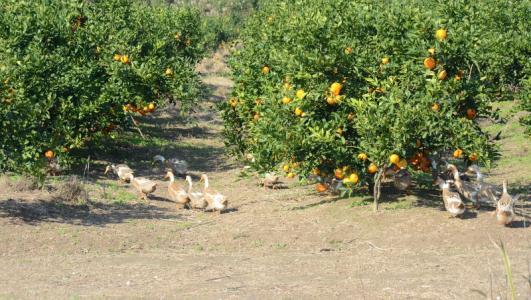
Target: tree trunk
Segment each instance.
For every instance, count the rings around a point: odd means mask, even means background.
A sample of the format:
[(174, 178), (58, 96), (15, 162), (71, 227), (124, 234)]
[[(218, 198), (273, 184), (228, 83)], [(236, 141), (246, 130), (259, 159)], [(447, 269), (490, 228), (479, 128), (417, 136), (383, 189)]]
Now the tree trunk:
[(382, 177), (384, 170), (383, 168), (380, 168), (378, 172), (375, 175), (373, 190), (374, 207), (374, 211), (378, 211), (379, 199), (380, 199), (381, 191), (381, 183)]

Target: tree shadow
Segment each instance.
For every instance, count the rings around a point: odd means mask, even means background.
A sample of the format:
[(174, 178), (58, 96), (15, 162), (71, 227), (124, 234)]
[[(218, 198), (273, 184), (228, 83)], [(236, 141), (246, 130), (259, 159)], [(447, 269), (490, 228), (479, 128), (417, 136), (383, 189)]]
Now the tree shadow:
[(15, 221), (20, 220), (26, 224), (35, 225), (46, 222), (51, 223), (62, 223), (83, 226), (99, 226), (103, 227), (109, 224), (116, 224), (138, 219), (143, 220), (153, 219), (176, 220), (183, 220), (182, 215), (170, 210), (151, 205), (139, 204), (111, 204), (89, 201), (84, 204), (67, 203), (55, 201), (38, 200), (30, 202), (24, 200), (9, 198), (8, 200), (0, 201), (0, 218), (9, 218)]

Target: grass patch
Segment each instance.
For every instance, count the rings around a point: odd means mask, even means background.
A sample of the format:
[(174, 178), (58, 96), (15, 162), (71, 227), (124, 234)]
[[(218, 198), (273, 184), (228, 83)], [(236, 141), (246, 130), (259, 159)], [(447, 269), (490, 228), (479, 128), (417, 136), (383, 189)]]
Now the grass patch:
[(410, 209), (414, 207), (414, 200), (412, 199), (407, 198), (395, 202), (387, 203), (383, 203), (383, 205), (382, 205), (385, 210), (393, 210), (406, 209)]
[(369, 205), (373, 203), (373, 200), (369, 198), (360, 199), (358, 198), (359, 199), (355, 199), (349, 204), (350, 208), (356, 207), (365, 206)]

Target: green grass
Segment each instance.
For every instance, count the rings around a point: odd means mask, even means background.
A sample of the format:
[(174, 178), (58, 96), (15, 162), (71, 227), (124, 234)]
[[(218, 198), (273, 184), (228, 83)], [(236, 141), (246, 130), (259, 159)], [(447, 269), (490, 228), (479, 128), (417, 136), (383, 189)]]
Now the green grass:
[(368, 198), (362, 198), (364, 199), (359, 198), (355, 198), (350, 204), (351, 209), (352, 208), (354, 207), (365, 206), (369, 205), (373, 203), (373, 200)]

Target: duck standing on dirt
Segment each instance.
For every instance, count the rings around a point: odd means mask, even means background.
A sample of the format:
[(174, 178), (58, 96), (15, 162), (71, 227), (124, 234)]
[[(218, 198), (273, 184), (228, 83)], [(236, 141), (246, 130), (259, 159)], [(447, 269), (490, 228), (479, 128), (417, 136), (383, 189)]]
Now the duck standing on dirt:
[(283, 187), (283, 183), (280, 180), (280, 176), (276, 175), (272, 173), (266, 173), (263, 179), (262, 180), (262, 184), (264, 188), (277, 189), (275, 188)]
[(465, 212), (465, 207), (462, 201), (460, 194), (456, 192), (451, 191), (449, 181), (445, 181), (439, 177), (436, 182), (442, 190), (442, 196), (445, 207), (452, 217), (457, 217), (462, 216)]
[(108, 174), (107, 173), (112, 170), (115, 175), (119, 178), (120, 182), (125, 182), (129, 181), (129, 175), (135, 174), (134, 173), (134, 172), (128, 165), (124, 164), (120, 164), (116, 165), (112, 164), (106, 167), (104, 174)]
[(201, 179), (204, 183), (203, 192), (204, 197), (208, 204), (205, 210), (212, 210), (220, 212), (220, 213), (227, 208), (228, 204), (228, 200), (225, 196), (218, 192), (210, 188), (209, 187), (209, 180), (207, 174), (202, 174)]
[(503, 190), (502, 195), (497, 202), (495, 213), (496, 213), (497, 223), (501, 225), (505, 225), (506, 226), (511, 224), (514, 219), (515, 214), (514, 211), (514, 204), (518, 199), (520, 195), (513, 197), (508, 194), (507, 187), (507, 180), (503, 180)]
[(401, 191), (405, 191), (412, 185), (412, 181), (411, 176), (407, 170), (405, 169), (401, 169), (394, 174), (394, 179), (393, 183), (396, 188)]
[(453, 182), (458, 192), (466, 199), (472, 202), (478, 210), (480, 206), (478, 199), (479, 190), (478, 186), (470, 182), (464, 181), (461, 180), (460, 174), (456, 166), (452, 164), (448, 164), (447, 169), (452, 172), (453, 178)]
[(208, 205), (207, 201), (206, 201), (203, 193), (201, 192), (194, 192), (192, 188), (193, 188), (193, 184), (191, 176), (186, 176), (186, 180), (188, 183), (188, 191), (187, 193), (190, 200), (190, 207), (193, 209), (205, 209)]
[(163, 156), (161, 155), (157, 155), (153, 157), (153, 161), (155, 162), (159, 162), (161, 164), (166, 168), (170, 168), (174, 173), (174, 174), (181, 175), (186, 175), (188, 172), (188, 164), (186, 161), (175, 158), (167, 159)]
[(168, 186), (168, 192), (170, 196), (171, 199), (177, 203), (177, 207), (180, 208), (184, 208), (189, 204), (190, 200), (189, 195), (189, 191), (187, 191), (175, 181), (175, 177), (172, 171), (171, 170), (167, 170), (167, 172), (164, 178), (165, 179), (169, 179), (170, 181), (169, 185)]
[(489, 202), (496, 203), (496, 196), (500, 194), (496, 187), (487, 183), (483, 182), (483, 175), (480, 170), (479, 166), (474, 164), (468, 167), (467, 172), (476, 175), (476, 184), (478, 187), (478, 200), (481, 202)]
[(140, 198), (147, 201), (148, 199), (148, 195), (152, 193), (156, 190), (157, 184), (157, 183), (153, 181), (146, 178), (138, 177), (134, 177), (134, 175), (130, 173), (127, 176), (129, 180), (132, 184), (134, 188), (138, 191)]

